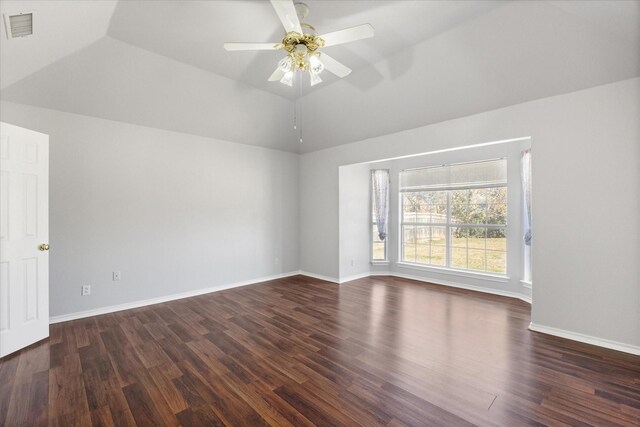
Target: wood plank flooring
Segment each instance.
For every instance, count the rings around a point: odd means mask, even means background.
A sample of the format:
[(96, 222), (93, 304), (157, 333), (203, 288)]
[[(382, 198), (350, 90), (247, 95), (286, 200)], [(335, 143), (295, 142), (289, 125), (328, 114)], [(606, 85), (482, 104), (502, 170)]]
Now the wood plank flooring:
[(13, 426), (181, 426), (297, 426), (378, 425), (397, 426), (640, 425), (640, 358), (527, 331), (531, 308), (516, 300), (387, 277), (367, 278), (339, 286), (302, 276), (288, 278), (157, 305), (52, 325), (50, 338), (0, 361), (0, 425)]

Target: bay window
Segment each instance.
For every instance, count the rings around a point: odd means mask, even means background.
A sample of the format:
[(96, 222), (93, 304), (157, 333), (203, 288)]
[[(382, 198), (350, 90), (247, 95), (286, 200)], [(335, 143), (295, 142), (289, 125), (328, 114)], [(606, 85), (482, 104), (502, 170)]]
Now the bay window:
[(495, 274), (506, 275), (507, 259), (506, 234), (507, 224), (507, 178), (506, 159), (485, 161), (406, 170), (400, 173), (401, 231), (400, 257), (402, 262)]

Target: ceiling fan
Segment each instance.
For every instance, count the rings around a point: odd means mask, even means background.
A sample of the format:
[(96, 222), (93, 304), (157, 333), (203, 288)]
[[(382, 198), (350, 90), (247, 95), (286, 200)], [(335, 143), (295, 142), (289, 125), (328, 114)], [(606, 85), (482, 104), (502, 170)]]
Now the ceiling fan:
[(278, 81), (289, 86), (293, 86), (293, 79), (295, 71), (304, 71), (309, 72), (311, 87), (323, 81), (320, 76), (324, 69), (341, 78), (346, 77), (352, 70), (318, 49), (342, 44), (375, 36), (374, 29), (370, 24), (364, 24), (318, 36), (314, 27), (303, 21), (309, 13), (309, 7), (303, 3), (295, 3), (291, 0), (271, 0), (271, 4), (275, 10), (285, 29), (285, 34), (281, 42), (275, 43), (224, 43), (224, 48), (228, 51), (257, 50), (284, 50), (288, 54), (278, 62), (278, 66), (268, 80), (273, 81)]

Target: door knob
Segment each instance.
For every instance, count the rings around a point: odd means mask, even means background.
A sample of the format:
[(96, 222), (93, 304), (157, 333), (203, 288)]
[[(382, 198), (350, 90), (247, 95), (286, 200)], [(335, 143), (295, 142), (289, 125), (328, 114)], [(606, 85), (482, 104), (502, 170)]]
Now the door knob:
[(46, 244), (44, 243), (40, 245), (39, 248), (40, 251), (48, 251), (50, 247), (49, 244)]

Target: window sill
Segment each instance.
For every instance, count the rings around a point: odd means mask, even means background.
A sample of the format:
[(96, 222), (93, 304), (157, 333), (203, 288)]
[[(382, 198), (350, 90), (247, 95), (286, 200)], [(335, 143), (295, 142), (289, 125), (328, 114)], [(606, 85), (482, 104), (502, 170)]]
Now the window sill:
[(451, 275), (472, 278), (486, 280), (503, 283), (508, 283), (510, 279), (508, 276), (498, 275), (476, 272), (471, 272), (458, 270), (442, 267), (427, 266), (404, 262), (397, 262), (397, 265), (405, 268), (409, 268), (419, 270)]
[(524, 287), (530, 289), (532, 289), (532, 281), (520, 280), (520, 284)]
[(373, 260), (369, 262), (371, 263), (369, 264), (374, 265), (388, 265), (391, 263), (387, 260)]

